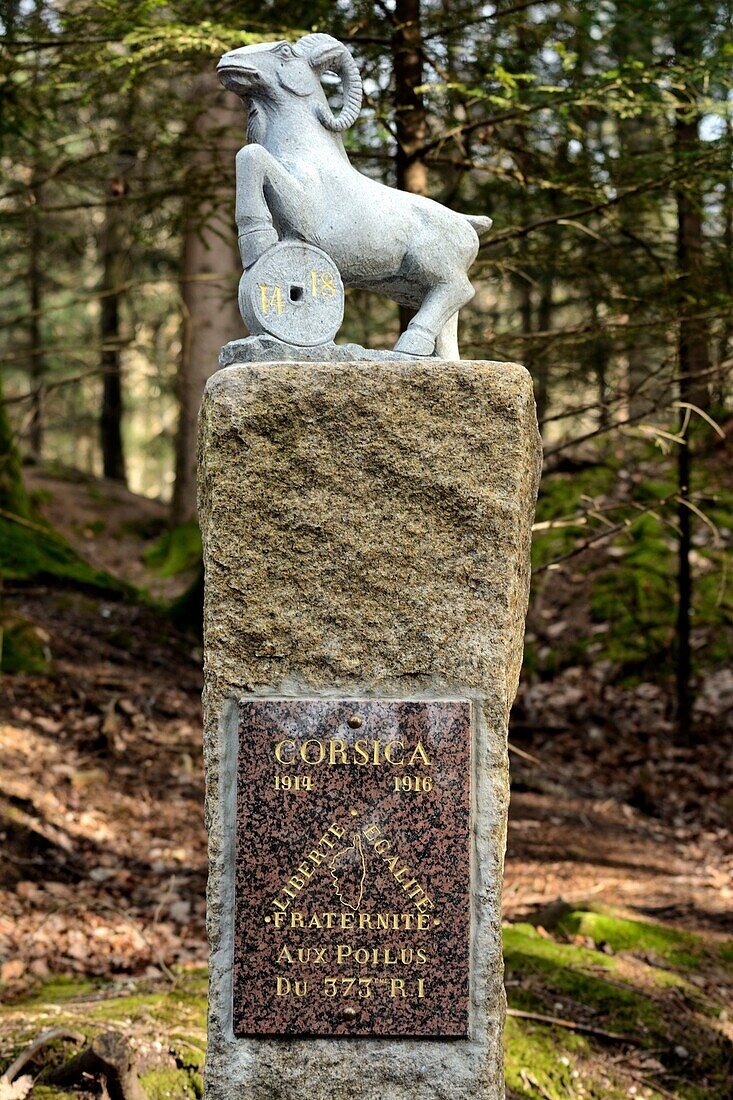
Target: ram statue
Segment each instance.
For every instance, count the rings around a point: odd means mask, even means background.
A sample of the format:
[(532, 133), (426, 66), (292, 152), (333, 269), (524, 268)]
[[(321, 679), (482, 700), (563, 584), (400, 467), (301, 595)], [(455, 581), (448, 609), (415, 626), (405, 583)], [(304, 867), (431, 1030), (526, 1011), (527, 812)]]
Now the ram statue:
[[(248, 102), (248, 144), (238, 152), (236, 162), (236, 216), (240, 254), (245, 273), (278, 240), (298, 240), (322, 249), (333, 259), (345, 285), (375, 291), (417, 311), (394, 347), (396, 352), (458, 360), (457, 327), (458, 312), (475, 294), (467, 274), (479, 248), (479, 234), (491, 228), (491, 218), (457, 213), (427, 198), (390, 188), (358, 172), (348, 160), (341, 134), (357, 120), (362, 103), (362, 83), (356, 62), (345, 46), (327, 34), (311, 33), (292, 44), (284, 41), (246, 46), (225, 53), (216, 67), (222, 84)], [(337, 115), (330, 108), (320, 79), (327, 70), (336, 74), (343, 84), (343, 106)]]

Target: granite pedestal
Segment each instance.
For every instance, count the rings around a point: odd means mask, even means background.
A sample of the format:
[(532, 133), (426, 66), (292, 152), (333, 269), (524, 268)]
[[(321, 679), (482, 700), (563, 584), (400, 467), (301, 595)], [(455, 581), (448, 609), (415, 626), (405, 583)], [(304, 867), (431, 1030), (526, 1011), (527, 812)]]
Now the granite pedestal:
[(530, 376), (514, 363), (399, 361), (373, 362), (261, 362), (229, 366), (209, 378), (201, 412), (199, 498), (205, 561), (205, 749), (209, 858), (210, 999), (205, 1089), (208, 1100), (497, 1100), (504, 1096), (501, 1039), (505, 1011), (500, 912), (508, 798), (507, 723), (519, 676), (528, 592), (530, 533), (539, 476), (540, 448)]

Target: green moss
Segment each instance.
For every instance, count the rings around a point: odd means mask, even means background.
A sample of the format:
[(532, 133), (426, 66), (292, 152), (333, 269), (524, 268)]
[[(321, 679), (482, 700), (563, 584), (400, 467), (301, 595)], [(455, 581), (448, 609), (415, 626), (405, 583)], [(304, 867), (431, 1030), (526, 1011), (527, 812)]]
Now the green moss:
[(44, 984), (23, 1003), (34, 1009), (51, 1004), (61, 1005), (67, 1010), (63, 1020), (71, 1021), (78, 1012), (79, 1018), (90, 1022), (99, 1030), (113, 1019), (152, 1019), (163, 1024), (179, 1025), (179, 1031), (184, 1024), (194, 1028), (205, 1028), (207, 987), (205, 970), (184, 970), (177, 978), (177, 984), (173, 986), (149, 982), (105, 983), (59, 976)]
[(719, 946), (718, 951), (721, 960), (726, 964), (733, 965), (733, 940), (731, 940)]
[(505, 961), (508, 969), (533, 976), (543, 990), (551, 991), (543, 1011), (552, 1011), (552, 1004), (557, 995), (578, 1002), (591, 1011), (601, 1027), (621, 1032), (632, 1032), (641, 1025), (653, 1029), (658, 1023), (658, 1013), (652, 1002), (642, 994), (605, 980), (601, 971), (607, 971), (611, 979), (616, 968), (615, 960), (585, 948), (560, 944), (542, 937), (530, 926), (519, 925), (508, 929), (505, 938)]
[(36, 1084), (33, 1089), (32, 1096), (34, 1100), (79, 1100), (79, 1093), (67, 1091), (54, 1086)]
[(144, 540), (148, 540), (160, 537), (167, 530), (167, 520), (163, 517), (145, 515), (123, 521), (119, 526), (118, 533), (132, 536)]
[(54, 579), (80, 586), (122, 594), (135, 594), (133, 587), (86, 563), (61, 536), (41, 522), (27, 521), (22, 517), (9, 518), (0, 514), (0, 574), (7, 580), (24, 581)]
[(203, 1070), (206, 1055), (205, 1044), (205, 1038), (194, 1035), (195, 1036), (173, 1032), (171, 1036), (171, 1048), (175, 1051), (182, 1062), (201, 1071)]
[(159, 1067), (141, 1075), (141, 1081), (146, 1092), (149, 1100), (183, 1100), (187, 1098), (198, 1100), (203, 1096), (203, 1085), (200, 1071), (184, 1065), (179, 1067)]
[(148, 549), (143, 556), (145, 563), (163, 577), (174, 576), (194, 568), (201, 561), (202, 549), (200, 530), (196, 521), (192, 520), (165, 531), (155, 544)]
[[(49, 1026), (49, 1008), (53, 1006), (53, 1027), (65, 1027), (83, 1033), (88, 1040), (101, 1032), (112, 1029), (141, 1040), (149, 1047), (151, 1043), (162, 1043), (163, 1050), (144, 1066), (142, 1080), (150, 1100), (200, 1100), (203, 1094), (202, 1077), (206, 1039), (206, 970), (184, 970), (177, 972), (175, 986), (159, 981), (134, 981), (108, 983), (63, 977), (54, 978), (21, 1002), (0, 1006), (0, 1031), (4, 1038), (4, 1060), (0, 1060), (0, 1072), (28, 1043), (29, 1037)], [(48, 1046), (45, 1065), (58, 1065), (72, 1055), (69, 1043)], [(50, 1086), (38, 1085), (32, 1094), (48, 1100), (61, 1100), (72, 1095)]]
[(187, 1024), (204, 1028), (206, 1019), (206, 997), (197, 992), (195, 986), (186, 981), (179, 987), (124, 995), (101, 1001), (87, 1006), (89, 1017), (95, 1024), (107, 1024), (123, 1018), (133, 1021), (151, 1019), (164, 1027)]
[(201, 563), (193, 580), (186, 590), (175, 600), (170, 605), (168, 612), (172, 622), (180, 629), (184, 631), (192, 631), (199, 639), (203, 635), (203, 606), (204, 574), (203, 563)]
[(204, 1007), (208, 993), (208, 971), (203, 966), (186, 970), (172, 992), (174, 999), (180, 998), (189, 1001), (193, 997), (204, 1002)]
[(107, 641), (118, 648), (129, 652), (134, 648), (135, 642), (135, 636), (131, 631), (123, 627), (111, 629), (107, 635)]
[(541, 1094), (548, 1100), (563, 1100), (577, 1094), (577, 1086), (582, 1083), (585, 1097), (616, 1100), (627, 1096), (628, 1083), (610, 1081), (593, 1062), (594, 1049), (587, 1037), (569, 1031), (559, 1034), (546, 1026), (518, 1019), (507, 1018), (504, 1037), (506, 1085), (511, 1094), (535, 1100)]
[[(608, 943), (624, 956), (610, 956), (575, 943), (560, 942), (523, 923), (511, 926), (504, 933), (509, 1003), (512, 1008), (568, 1019), (618, 1034), (629, 1035), (632, 1047), (656, 1052), (658, 1083), (685, 1100), (722, 1100), (727, 1096), (733, 1065), (733, 1048), (709, 1017), (718, 1015), (721, 1006), (704, 1003), (707, 997), (684, 976), (690, 969), (719, 968), (723, 954), (713, 940), (647, 922), (632, 920), (606, 910), (570, 912), (557, 926), (558, 935), (580, 935)], [(506, 1073), (511, 1096), (532, 1097), (543, 1095), (554, 1100), (573, 1094), (580, 1083), (588, 1097), (608, 1098), (627, 1096), (630, 1082), (611, 1057), (620, 1050), (616, 1041), (511, 1017), (506, 1028)], [(664, 959), (667, 970), (649, 964), (643, 955)], [(657, 1097), (653, 1073), (647, 1082)], [(684, 1001), (688, 1011), (679, 1012)]]
[(28, 620), (15, 618), (4, 623), (0, 620), (0, 671), (4, 673), (40, 672), (47, 668), (49, 661), (49, 652), (46, 642), (35, 625)]
[(32, 996), (27, 1003), (32, 1006), (36, 1006), (44, 1004), (64, 1004), (71, 1000), (90, 996), (96, 993), (100, 988), (100, 983), (96, 983), (90, 979), (76, 978), (60, 975), (44, 983)]
[(596, 943), (607, 942), (615, 952), (628, 952), (636, 954), (649, 954), (683, 969), (697, 968), (703, 957), (710, 952), (701, 939), (693, 934), (650, 922), (622, 918), (603, 911), (579, 911), (570, 914), (561, 920), (559, 928), (568, 933), (591, 937)]

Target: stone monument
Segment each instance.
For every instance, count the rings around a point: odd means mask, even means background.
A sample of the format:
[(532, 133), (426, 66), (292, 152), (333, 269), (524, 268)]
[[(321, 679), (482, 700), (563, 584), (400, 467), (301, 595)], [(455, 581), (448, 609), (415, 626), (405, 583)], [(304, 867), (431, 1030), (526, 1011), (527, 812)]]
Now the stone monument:
[[(251, 336), (228, 344), (206, 388), (200, 420), (200, 508), (205, 560), (205, 750), (209, 852), (210, 998), (205, 1090), (208, 1100), (458, 1100), (503, 1097), (501, 1037), (505, 1010), (500, 930), (501, 884), (508, 798), (507, 721), (518, 682), (528, 590), (530, 532), (539, 475), (540, 449), (530, 377), (516, 364), (459, 360), (456, 338), (458, 311), (473, 293), (466, 273), (490, 219), (471, 218), (367, 180), (349, 165), (340, 135), (358, 116), (361, 99), (359, 73), (350, 52), (330, 36), (312, 33), (293, 45), (282, 42), (230, 51), (219, 63), (222, 82), (249, 102), (249, 143), (237, 157), (237, 223), (244, 271), (238, 301)], [(335, 343), (344, 310), (344, 285), (368, 287), (418, 309), (391, 353)], [(334, 116), (319, 80), (328, 67), (343, 80), (343, 109)]]

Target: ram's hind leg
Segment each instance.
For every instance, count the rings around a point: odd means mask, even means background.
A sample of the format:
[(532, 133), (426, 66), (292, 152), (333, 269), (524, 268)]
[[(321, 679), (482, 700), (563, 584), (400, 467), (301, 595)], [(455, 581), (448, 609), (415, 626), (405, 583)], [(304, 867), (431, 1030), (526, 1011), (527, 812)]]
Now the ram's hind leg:
[(458, 311), (456, 311), (444, 325), (437, 336), (435, 348), (435, 353), (438, 358), (457, 362), (460, 358), (458, 342)]
[[(431, 356), (436, 349), (436, 343), (444, 328), (463, 305), (470, 301), (474, 294), (474, 290), (467, 276), (463, 275), (449, 283), (441, 283), (431, 289), (426, 295), (420, 308), (396, 343), (394, 350), (412, 355), (423, 357)], [(457, 358), (457, 342), (455, 348)], [(452, 353), (453, 341), (450, 346)]]

